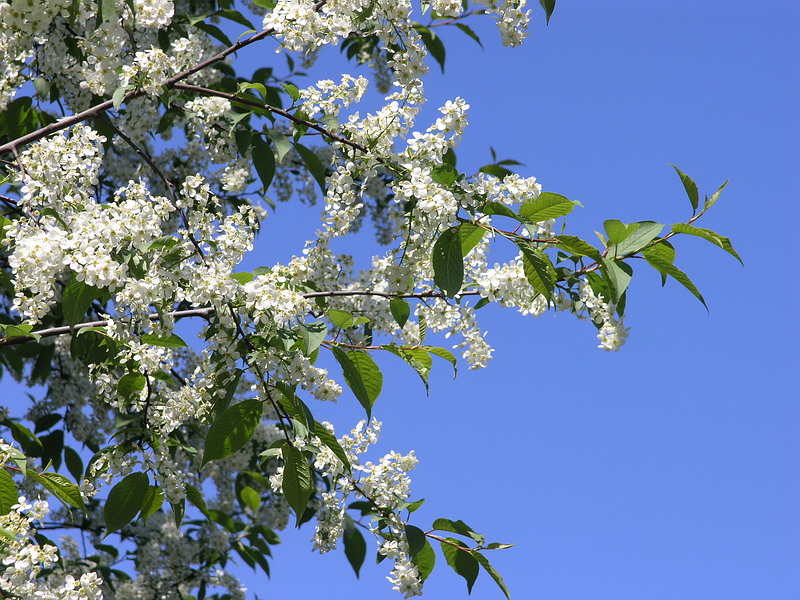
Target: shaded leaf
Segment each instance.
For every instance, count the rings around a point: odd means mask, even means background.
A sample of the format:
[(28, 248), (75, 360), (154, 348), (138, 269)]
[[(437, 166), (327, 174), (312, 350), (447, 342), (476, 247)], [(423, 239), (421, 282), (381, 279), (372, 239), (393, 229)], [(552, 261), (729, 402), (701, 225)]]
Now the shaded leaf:
[(518, 245), (523, 255), (523, 270), (526, 277), (534, 290), (543, 295), (547, 300), (551, 299), (557, 277), (555, 269), (547, 256), (539, 249), (529, 244), (520, 243)]
[(256, 399), (248, 399), (230, 407), (221, 414), (211, 426), (206, 437), (202, 466), (213, 460), (225, 458), (242, 448), (250, 439), (261, 419), (262, 413), (262, 406), (260, 401)]
[(103, 510), (104, 521), (106, 528), (106, 533), (104, 537), (128, 524), (136, 515), (140, 511), (147, 496), (149, 488), (149, 479), (146, 473), (131, 473), (116, 484), (110, 491)]
[(345, 513), (343, 538), (345, 554), (357, 577), (359, 577), (360, 568), (363, 564), (366, 553), (366, 543), (362, 535), (355, 525), (351, 517)]
[(460, 237), (457, 229), (452, 228), (443, 232), (434, 244), (432, 254), (432, 265), (434, 273), (434, 282), (449, 297), (454, 297), (462, 287), (464, 275), (464, 268)]
[(400, 328), (404, 327), (410, 315), (411, 310), (408, 302), (401, 298), (392, 298), (390, 301), (390, 310), (393, 317), (398, 324)]
[(295, 147), (303, 160), (309, 172), (318, 184), (324, 195), (326, 187), (325, 176), (325, 168), (320, 160), (314, 152), (301, 144), (297, 143), (296, 142)]
[(658, 257), (650, 255), (645, 255), (646, 261), (657, 270), (663, 274), (671, 276), (687, 289), (708, 309), (704, 299), (699, 291), (691, 281), (688, 276), (672, 264)]
[(261, 181), (263, 190), (268, 189), (274, 176), (276, 167), (275, 158), (272, 148), (259, 136), (254, 136), (251, 143), (253, 161), (257, 173)]
[(287, 442), (281, 446), (284, 463), (282, 489), (287, 502), (295, 513), (298, 526), (307, 505), (313, 489), (311, 473), (307, 462), (303, 453), (292, 445)]
[(678, 167), (673, 164), (670, 165), (672, 166), (678, 174), (682, 182), (686, 192), (690, 200), (693, 210), (698, 209), (699, 199), (698, 188), (695, 182), (687, 175), (681, 171)]
[(65, 319), (70, 326), (76, 325), (84, 318), (94, 299), (98, 298), (103, 292), (97, 288), (88, 285), (81, 281), (78, 281), (75, 273), (73, 273), (62, 294), (62, 310)]
[(447, 542), (440, 541), (442, 552), (449, 566), (459, 575), (465, 579), (470, 594), (479, 572), (479, 565), (476, 559), (467, 551), (458, 549), (463, 546), (463, 543), (456, 539), (452, 538), (447, 538)]

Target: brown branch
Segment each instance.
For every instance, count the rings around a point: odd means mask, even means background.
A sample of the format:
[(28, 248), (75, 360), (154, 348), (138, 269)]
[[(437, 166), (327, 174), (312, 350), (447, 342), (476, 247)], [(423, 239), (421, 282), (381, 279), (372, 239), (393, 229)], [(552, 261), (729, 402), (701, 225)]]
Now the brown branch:
[[(36, 141), (50, 134), (67, 128), (89, 119), (93, 118), (115, 106), (113, 100), (107, 100), (86, 110), (48, 125), (0, 146), (0, 153), (11, 151), (19, 147)], [(241, 40), (217, 54), (186, 70), (181, 72), (166, 80), (165, 87), (170, 88), (174, 87), (177, 83), (199, 71), (223, 60), (230, 55), (247, 46), (263, 39), (275, 33), (275, 28), (269, 28), (262, 31), (245, 40)], [(144, 90), (135, 90), (126, 94), (122, 100), (126, 103), (132, 99), (145, 95)], [(314, 5), (313, 10), (317, 11), (325, 5), (328, 0), (321, 0)]]

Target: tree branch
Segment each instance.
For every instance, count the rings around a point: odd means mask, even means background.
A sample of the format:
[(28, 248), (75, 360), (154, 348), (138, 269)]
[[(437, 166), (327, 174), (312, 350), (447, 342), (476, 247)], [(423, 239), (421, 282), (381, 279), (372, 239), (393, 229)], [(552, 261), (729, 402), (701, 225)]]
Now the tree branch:
[[(113, 100), (107, 100), (86, 110), (55, 122), (0, 146), (0, 153), (12, 151), (17, 148), (38, 140), (50, 134), (67, 128), (89, 119), (93, 118), (115, 106)], [(217, 54), (186, 70), (181, 72), (166, 80), (165, 87), (172, 88), (180, 81), (199, 71), (225, 59), (226, 57), (251, 44), (261, 40), (275, 33), (275, 28), (269, 28), (262, 31), (245, 40), (241, 40)], [(135, 90), (126, 94), (123, 99), (123, 103), (146, 94), (143, 90)], [(328, 0), (321, 0), (313, 6), (313, 10), (317, 11), (325, 5)]]
[[(90, 327), (104, 327), (108, 325), (108, 320), (79, 323), (73, 327), (66, 326), (52, 327), (36, 331), (26, 336), (0, 337), (0, 347), (21, 344), (42, 337), (52, 337), (71, 333)], [(395, 293), (366, 290), (336, 290), (324, 292), (312, 292), (303, 294), (303, 298), (311, 298), (345, 296), (376, 296), (389, 299), (400, 298), (446, 298), (445, 294), (441, 292)], [(206, 318), (216, 311), (213, 307), (208, 307), (168, 312), (167, 315), (177, 320), (189, 317), (201, 317)], [(466, 291), (459, 295), (464, 296), (471, 296), (480, 295), (479, 291)], [(147, 317), (154, 322), (162, 317), (157, 314), (152, 314)]]

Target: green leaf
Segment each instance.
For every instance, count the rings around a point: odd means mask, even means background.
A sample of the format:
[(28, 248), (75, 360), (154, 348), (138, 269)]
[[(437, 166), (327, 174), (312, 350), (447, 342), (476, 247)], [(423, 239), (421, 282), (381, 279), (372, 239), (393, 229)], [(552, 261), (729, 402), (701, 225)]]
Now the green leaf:
[(162, 337), (152, 334), (145, 334), (141, 336), (141, 342), (155, 346), (170, 348), (175, 348), (188, 347), (187, 343), (181, 338), (175, 334), (172, 334), (167, 337)]
[(452, 520), (444, 518), (437, 518), (432, 525), (432, 529), (440, 531), (446, 531), (470, 537), (478, 543), (482, 545), (486, 539), (483, 535), (476, 532), (474, 530), (461, 520)]
[(693, 210), (698, 209), (699, 199), (698, 188), (695, 182), (687, 175), (681, 171), (678, 167), (673, 164), (670, 165), (672, 166), (678, 174), (682, 182), (686, 192), (690, 200)]
[(117, 390), (118, 396), (126, 400), (131, 400), (138, 396), (141, 391), (145, 388), (148, 379), (143, 375), (139, 373), (129, 373), (121, 377), (117, 385)]
[(716, 203), (722, 192), (727, 185), (729, 181), (725, 181), (712, 196), (710, 199), (706, 198), (704, 204), (704, 206), (700, 214), (702, 215)]
[(547, 256), (539, 249), (529, 244), (518, 244), (523, 256), (523, 270), (526, 277), (534, 290), (543, 295), (546, 299), (550, 300), (555, 287), (555, 283), (557, 276), (555, 269)]
[(209, 512), (205, 501), (200, 491), (190, 484), (186, 483), (185, 488), (186, 498), (205, 516), (210, 519)]
[(0, 515), (5, 515), (11, 512), (11, 508), (13, 505), (17, 504), (20, 493), (12, 477), (5, 468), (0, 467)]
[(453, 354), (448, 350), (444, 348), (439, 347), (425, 346), (420, 347), (430, 353), (446, 360), (452, 364), (453, 368), (453, 377), (455, 380), (457, 373), (457, 360)]
[(382, 375), (377, 365), (367, 352), (353, 351), (345, 352), (341, 348), (333, 347), (332, 349), (334, 356), (341, 365), (346, 382), (366, 412), (369, 419), (371, 415), (371, 409), (379, 395), (382, 387)]
[(303, 160), (308, 170), (319, 186), (324, 195), (326, 187), (325, 177), (325, 167), (317, 156), (313, 151), (299, 143), (295, 143), (295, 147)]
[(112, 102), (114, 110), (119, 110), (124, 102), (127, 94), (129, 90), (129, 86), (121, 86), (116, 88), (112, 95)]
[(608, 239), (608, 246), (621, 244), (636, 228), (634, 224), (627, 225), (616, 219), (612, 219), (604, 221), (604, 226)]
[(535, 199), (527, 201), (520, 206), (519, 211), (520, 216), (530, 220), (535, 223), (557, 218), (569, 214), (574, 209), (577, 204), (561, 195), (550, 192), (543, 192)]
[(245, 17), (238, 11), (230, 9), (225, 9), (217, 12), (217, 15), (237, 23), (246, 27), (252, 30), (257, 28)]
[(84, 318), (94, 299), (99, 297), (102, 293), (102, 291), (81, 281), (78, 281), (75, 273), (73, 273), (62, 294), (62, 310), (65, 319), (70, 326), (76, 325)]
[(458, 180), (459, 174), (453, 165), (446, 163), (435, 166), (431, 171), (431, 179), (436, 183), (449, 188), (451, 186)]
[(413, 562), (417, 565), (420, 578), (423, 583), (433, 570), (435, 565), (436, 557), (432, 547), (429, 541), (425, 539), (425, 544), (413, 559)]
[(507, 217), (515, 220), (519, 222), (525, 222), (521, 218), (508, 207), (498, 202), (486, 202), (480, 209), (485, 215), (497, 215)]
[(320, 345), (327, 335), (328, 332), (326, 323), (322, 321), (307, 323), (301, 323), (298, 327), (301, 338), (301, 348), (305, 356), (310, 356)]
[(602, 258), (604, 276), (611, 286), (612, 300), (616, 304), (625, 292), (632, 278), (632, 267), (621, 261), (617, 261), (607, 258)]
[(294, 103), (300, 98), (298, 87), (293, 84), (288, 82), (283, 82), (285, 83), (281, 83), (282, 86), (287, 93)]
[(361, 324), (369, 322), (369, 318), (362, 316), (356, 317), (349, 312), (335, 309), (328, 309), (327, 314), (335, 326), (341, 329), (346, 329), (357, 326)]
[(405, 527), (405, 533), (408, 544), (409, 554), (412, 559), (422, 550), (426, 541), (426, 537), (423, 531), (419, 528), (415, 526), (406, 524)]
[(462, 547), (463, 543), (459, 540), (452, 538), (447, 538), (447, 542), (440, 541), (442, 552), (449, 566), (459, 575), (465, 579), (469, 593), (471, 593), (472, 588), (479, 572), (479, 565), (477, 561), (468, 551), (461, 550), (457, 547)]
[(385, 345), (381, 348), (386, 350), (405, 360), (417, 373), (425, 386), (427, 392), (429, 392), (428, 378), (432, 364), (432, 360), (430, 354), (425, 350), (421, 348), (405, 348), (392, 345)]
[(507, 587), (504, 582), (503, 579), (491, 565), (487, 558), (479, 552), (474, 550), (470, 553), (494, 580), (503, 592), (507, 599), (507, 600), (511, 600), (511, 597)]
[(200, 22), (193, 25), (197, 28), (218, 40), (228, 47), (232, 46), (233, 44), (226, 34), (218, 27), (209, 23)]
[(344, 465), (349, 472), (352, 468), (346, 453), (335, 436), (331, 433), (319, 422), (315, 422), (314, 434), (318, 437), (323, 444), (325, 444)]
[(140, 510), (140, 517), (146, 522), (147, 518), (159, 510), (163, 504), (164, 500), (164, 495), (162, 490), (156, 485), (149, 486)]
[(276, 152), (277, 162), (281, 163), (284, 157), (291, 149), (292, 145), (288, 137), (275, 130), (269, 130), (268, 134), (272, 142)]
[(546, 15), (546, 24), (548, 24), (555, 8), (556, 0), (540, 0), (540, 4), (545, 11)]
[(474, 40), (482, 49), (483, 47), (482, 42), (478, 36), (470, 27), (465, 24), (461, 23), (454, 23), (454, 25), (468, 36)]
[(401, 298), (392, 298), (390, 301), (390, 310), (392, 315), (400, 328), (403, 328), (409, 318), (411, 310), (409, 303)]
[(600, 251), (590, 244), (577, 236), (565, 235), (556, 236), (558, 248), (561, 248), (574, 255), (582, 256), (586, 256), (596, 261), (599, 261), (601, 257)]
[(255, 279), (254, 273), (246, 272), (238, 272), (230, 274), (230, 278), (234, 280), (243, 285)]
[(54, 495), (62, 502), (66, 505), (81, 509), (85, 512), (86, 508), (81, 495), (79, 488), (66, 477), (57, 473), (45, 473), (39, 474), (29, 471), (28, 475), (34, 479)]
[(106, 532), (104, 537), (128, 524), (141, 509), (147, 496), (149, 488), (149, 479), (146, 473), (139, 472), (130, 474), (112, 488), (105, 503), (103, 514)]
[(458, 227), (458, 233), (460, 240), (462, 257), (466, 257), (472, 249), (478, 245), (486, 233), (486, 229), (470, 223), (461, 223)]
[(275, 156), (271, 147), (259, 136), (254, 136), (252, 140), (252, 155), (255, 168), (258, 175), (261, 181), (263, 190), (268, 190), (274, 176), (276, 167)]
[(240, 449), (249, 441), (262, 417), (262, 406), (260, 401), (256, 399), (248, 399), (229, 407), (211, 426), (206, 437), (202, 466), (213, 460), (217, 460), (229, 456)]
[(100, 14), (98, 15), (98, 19), (99, 23), (107, 22), (116, 17), (116, 0), (102, 0), (99, 4)]
[(311, 473), (307, 462), (303, 453), (292, 445), (287, 442), (282, 445), (282, 455), (284, 463), (282, 490), (287, 502), (296, 514), (296, 521), (299, 527), (300, 520), (306, 508), (313, 489)]
[(442, 72), (444, 72), (445, 56), (445, 47), (441, 40), (436, 34), (426, 27), (419, 25), (415, 25), (414, 27), (418, 32), (431, 56), (435, 59), (440, 66)]
[(261, 498), (258, 492), (253, 488), (249, 486), (243, 486), (239, 492), (239, 496), (243, 503), (253, 511), (257, 511), (261, 503)]
[(434, 244), (432, 254), (432, 265), (434, 273), (434, 283), (443, 290), (448, 297), (454, 297), (462, 287), (464, 275), (464, 268), (460, 236), (457, 229), (452, 228), (443, 232)]
[(679, 233), (691, 235), (704, 239), (712, 243), (721, 248), (733, 256), (743, 265), (742, 259), (733, 248), (729, 238), (723, 236), (709, 229), (698, 228), (684, 223), (677, 223), (672, 226), (672, 231)]
[(651, 255), (645, 255), (647, 262), (662, 274), (671, 276), (693, 294), (704, 306), (708, 310), (705, 300), (699, 291), (691, 281), (687, 275), (670, 263), (658, 257)]
[(352, 518), (345, 513), (343, 538), (345, 554), (358, 579), (361, 566), (363, 565), (366, 553), (366, 544), (362, 534), (356, 527)]
[(84, 467), (83, 462), (79, 454), (72, 448), (68, 446), (64, 448), (64, 461), (71, 476), (77, 481), (83, 477), (84, 471)]
[[(669, 241), (663, 240), (658, 243), (642, 250), (644, 257), (654, 257), (671, 264), (674, 263), (676, 255), (675, 249)], [(666, 283), (667, 275), (668, 274), (661, 272), (662, 286)]]
[(641, 250), (660, 235), (664, 225), (650, 221), (644, 221), (631, 224), (627, 226), (628, 233), (622, 241), (611, 247), (610, 252), (613, 256), (624, 256), (629, 254), (633, 254)]

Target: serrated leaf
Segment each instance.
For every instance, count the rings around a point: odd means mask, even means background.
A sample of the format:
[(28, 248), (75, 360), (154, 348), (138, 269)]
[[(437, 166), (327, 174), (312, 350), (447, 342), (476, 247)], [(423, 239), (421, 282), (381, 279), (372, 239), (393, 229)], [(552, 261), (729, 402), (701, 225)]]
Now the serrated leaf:
[(336, 346), (332, 348), (334, 356), (341, 366), (345, 380), (359, 402), (365, 410), (369, 419), (371, 415), (371, 410), (380, 393), (382, 386), (382, 375), (377, 365), (366, 352), (354, 351), (346, 352)]
[(477, 561), (469, 552), (459, 549), (463, 544), (459, 540), (452, 538), (447, 538), (447, 542), (440, 541), (442, 552), (449, 566), (459, 575), (465, 579), (469, 593), (471, 593), (472, 588), (479, 572), (479, 565)]
[(687, 175), (681, 171), (678, 167), (673, 164), (671, 164), (679, 176), (682, 182), (686, 192), (690, 200), (693, 210), (698, 209), (699, 199), (698, 188), (695, 182)]
[(608, 246), (615, 244), (617, 245), (621, 243), (636, 229), (635, 224), (631, 224), (627, 225), (616, 219), (610, 219), (603, 222), (608, 239)]
[(358, 579), (361, 566), (362, 566), (366, 555), (366, 544), (362, 534), (357, 529), (351, 517), (345, 513), (343, 534), (344, 550), (345, 554)]
[(543, 295), (546, 299), (550, 300), (555, 287), (555, 283), (557, 276), (555, 269), (547, 256), (540, 250), (532, 245), (524, 244), (518, 244), (523, 256), (523, 272), (534, 290)]
[(325, 177), (325, 167), (317, 156), (313, 151), (299, 143), (295, 143), (295, 147), (301, 157), (309, 172), (318, 184), (323, 194), (325, 193), (326, 186)]
[(346, 453), (335, 436), (331, 433), (320, 423), (316, 421), (315, 426), (314, 434), (318, 437), (322, 443), (326, 445), (343, 464), (348, 471), (352, 469)]
[(128, 524), (140, 511), (147, 496), (149, 488), (149, 479), (147, 474), (139, 472), (130, 474), (124, 478), (117, 484), (110, 491), (103, 510), (104, 521), (106, 528), (105, 537)]
[(138, 396), (141, 391), (145, 388), (148, 379), (143, 375), (139, 373), (128, 373), (120, 378), (117, 385), (117, 390), (118, 396), (126, 400), (131, 400)]
[(65, 319), (70, 326), (76, 325), (84, 318), (94, 299), (98, 297), (102, 294), (102, 290), (88, 285), (81, 281), (78, 281), (74, 272), (69, 281), (62, 294), (62, 311)]
[(704, 306), (708, 311), (708, 308), (703, 297), (699, 291), (691, 281), (688, 276), (672, 264), (658, 257), (650, 255), (645, 255), (646, 261), (663, 274), (671, 276), (693, 294)]
[(614, 256), (622, 256), (635, 253), (641, 250), (661, 234), (664, 225), (650, 221), (644, 221), (631, 224), (627, 226), (629, 230), (624, 240), (611, 247)]
[(408, 544), (408, 552), (412, 560), (422, 549), (426, 541), (425, 533), (419, 528), (415, 526), (406, 524), (405, 527), (405, 533)]
[(300, 98), (298, 87), (293, 84), (288, 82), (282, 82), (281, 85), (290, 97), (294, 103)]
[(420, 580), (424, 582), (433, 570), (435, 565), (436, 560), (435, 553), (429, 541), (426, 540), (424, 545), (414, 558), (413, 562), (417, 565), (420, 578)]
[(298, 328), (301, 339), (301, 348), (305, 356), (309, 356), (318, 348), (327, 335), (328, 332), (326, 323), (322, 321), (307, 323), (301, 323)]
[(357, 326), (357, 325), (369, 322), (369, 318), (362, 316), (357, 317), (346, 311), (334, 309), (328, 309), (327, 314), (335, 326), (341, 329), (346, 329)]
[(471, 554), (498, 585), (508, 600), (512, 600), (507, 587), (504, 582), (502, 577), (499, 574), (491, 565), (487, 558), (479, 552), (473, 550)]
[(16, 504), (17, 504), (20, 493), (12, 477), (5, 468), (0, 467), (0, 515), (5, 515), (11, 512), (11, 507)]
[(453, 368), (453, 377), (455, 380), (457, 373), (457, 360), (455, 356), (448, 350), (444, 348), (439, 347), (425, 346), (420, 347), (430, 353), (446, 360), (452, 364)]
[(149, 486), (140, 510), (140, 516), (145, 522), (149, 516), (150, 516), (159, 510), (163, 504), (164, 500), (164, 495), (162, 490), (156, 485)]
[(257, 173), (261, 181), (263, 190), (267, 190), (271, 183), (275, 173), (276, 166), (275, 157), (272, 148), (259, 136), (254, 136), (251, 143), (253, 162)]
[(555, 237), (558, 241), (557, 246), (575, 255), (582, 256), (586, 256), (594, 260), (599, 261), (601, 256), (600, 251), (590, 244), (577, 236), (565, 235), (560, 235)]
[(432, 364), (432, 360), (430, 354), (425, 350), (421, 348), (406, 348), (390, 345), (385, 345), (381, 348), (386, 350), (405, 360), (417, 373), (425, 386), (427, 392), (429, 392), (428, 378)]
[(190, 484), (186, 483), (185, 488), (186, 497), (202, 514), (208, 518), (210, 518), (208, 509), (204, 498), (199, 490)]
[(155, 346), (169, 348), (175, 348), (188, 347), (187, 343), (181, 338), (175, 334), (164, 337), (152, 334), (145, 334), (141, 336), (141, 342), (144, 343)]
[(550, 192), (543, 192), (535, 199), (524, 202), (520, 207), (519, 212), (520, 216), (527, 219), (535, 223), (557, 218), (569, 214), (575, 208), (576, 203), (561, 195)]
[(409, 303), (401, 298), (392, 298), (390, 301), (390, 310), (393, 317), (401, 329), (403, 328), (408, 320), (411, 310)]
[(447, 531), (452, 533), (456, 533), (470, 537), (479, 544), (483, 544), (485, 540), (484, 536), (474, 531), (474, 530), (461, 520), (455, 520), (455, 521), (445, 518), (437, 518), (432, 525), (432, 529), (440, 531)]
[(625, 292), (632, 278), (632, 268), (624, 262), (614, 260), (607, 258), (603, 258), (602, 261), (604, 274), (607, 282), (611, 285), (612, 296), (611, 300), (615, 303), (618, 302)]
[(478, 36), (470, 27), (465, 24), (461, 23), (454, 23), (455, 26), (467, 35), (472, 39), (482, 48), (483, 48), (482, 42)]
[(474, 249), (480, 242), (486, 233), (486, 229), (470, 223), (461, 223), (458, 228), (458, 233), (460, 240), (462, 257), (466, 257), (472, 249)]
[(86, 509), (79, 488), (66, 477), (57, 473), (47, 473), (39, 474), (29, 471), (27, 475), (34, 479), (54, 495), (65, 504), (85, 511)]
[[(646, 258), (649, 256), (658, 258), (671, 264), (674, 262), (676, 255), (675, 249), (669, 241), (663, 240), (658, 243), (643, 250), (643, 254)], [(662, 272), (661, 274), (662, 286), (666, 284), (667, 274)]]
[(712, 196), (710, 199), (706, 198), (704, 204), (701, 214), (703, 214), (715, 204), (719, 198), (722, 192), (729, 182), (726, 180), (718, 189)]
[(723, 236), (709, 229), (698, 228), (684, 223), (677, 223), (672, 226), (672, 231), (695, 236), (706, 240), (721, 248), (733, 256), (743, 265), (742, 259), (733, 248), (729, 238)]
[(284, 462), (282, 490), (287, 502), (295, 513), (298, 527), (300, 520), (306, 508), (313, 489), (313, 484), (310, 469), (303, 453), (292, 445), (287, 442), (282, 445), (282, 455)]
[(485, 215), (495, 215), (507, 217), (515, 220), (519, 222), (523, 222), (526, 220), (519, 218), (521, 217), (512, 211), (509, 207), (497, 202), (486, 202), (480, 209)]
[(464, 275), (464, 268), (460, 237), (457, 229), (452, 228), (443, 232), (434, 244), (432, 252), (432, 265), (434, 273), (434, 282), (449, 297), (454, 297), (462, 287)]
[(213, 460), (217, 460), (229, 456), (240, 449), (249, 441), (262, 417), (262, 406), (260, 401), (256, 399), (248, 399), (230, 407), (221, 414), (210, 427), (205, 442), (205, 447), (202, 466)]
[(436, 183), (449, 188), (451, 186), (458, 180), (459, 174), (452, 164), (445, 163), (445, 164), (434, 166), (431, 171), (431, 179)]

